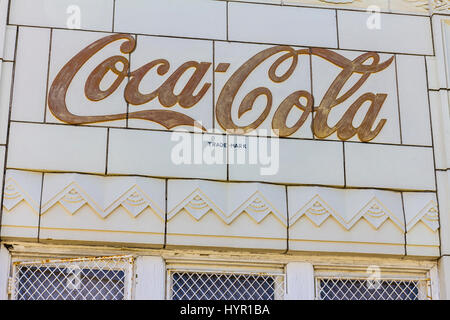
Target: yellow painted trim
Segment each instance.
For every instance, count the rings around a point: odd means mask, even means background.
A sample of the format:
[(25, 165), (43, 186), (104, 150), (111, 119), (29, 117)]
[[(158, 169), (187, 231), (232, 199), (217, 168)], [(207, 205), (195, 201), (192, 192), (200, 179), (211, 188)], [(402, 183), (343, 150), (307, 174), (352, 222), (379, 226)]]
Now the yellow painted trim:
[(171, 233), (167, 233), (168, 236), (179, 236), (190, 237), (188, 236), (197, 237), (205, 237), (224, 238), (231, 238), (248, 239), (252, 239), (271, 240), (275, 240), (286, 241), (286, 239), (284, 238), (268, 238), (262, 237), (236, 236), (216, 235), (209, 235), (191, 234), (187, 234)]
[(185, 211), (189, 213), (184, 206), (179, 210), (175, 214), (175, 209), (185, 202), (196, 192), (200, 193), (205, 199), (202, 200), (207, 201), (220, 211), (216, 213), (214, 209), (207, 203), (210, 210), (203, 216), (198, 220), (196, 218), (189, 214), (195, 221), (200, 221), (209, 211), (213, 211), (216, 215), (218, 217), (227, 225), (231, 224), (244, 212), (257, 224), (259, 223), (244, 209), (238, 214), (236, 216), (230, 223), (226, 223), (224, 217), (228, 218), (234, 214), (235, 214), (237, 209), (238, 209), (248, 202), (250, 199), (256, 195), (259, 195), (268, 205), (273, 211), (266, 215), (261, 222), (269, 215), (272, 214), (278, 220), (280, 224), (287, 227), (286, 223), (282, 222), (280, 218), (276, 215), (282, 216), (280, 212), (276, 208), (258, 189), (249, 197), (244, 202), (228, 215), (211, 199), (198, 187), (197, 187), (177, 205), (167, 214), (172, 216), (167, 220), (170, 221), (182, 211)]
[(255, 225), (259, 225), (260, 224), (270, 216), (274, 217), (276, 221), (282, 225), (283, 227), (287, 228), (287, 225), (279, 219), (279, 217), (275, 214), (272, 211), (265, 216), (260, 222), (258, 222), (245, 210), (244, 210), (238, 215), (229, 223), (227, 223), (221, 215), (211, 208), (199, 219), (197, 219), (187, 210), (184, 207), (178, 211), (178, 213), (171, 217), (168, 221), (169, 222), (177, 216), (179, 216), (182, 212), (184, 213), (196, 223), (197, 223), (201, 222), (211, 211), (218, 219), (218, 220), (222, 222), (225, 226), (229, 227), (240, 217), (245, 214)]
[(113, 230), (108, 230), (88, 229), (82, 229), (58, 228), (44, 227), (40, 227), (40, 229), (50, 230), (69, 231), (77, 231), (96, 232), (102, 232), (121, 233), (140, 234), (149, 234), (160, 235), (164, 235), (164, 233), (150, 232), (129, 231)]
[(424, 247), (435, 248), (439, 248), (439, 245), (430, 245), (422, 244), (424, 245), (414, 244), (407, 244), (408, 247)]
[(290, 238), (289, 241), (304, 242), (315, 242), (334, 243), (340, 243), (357, 244), (361, 244), (380, 245), (387, 245), (404, 246), (404, 243), (389, 243), (369, 242), (363, 242), (347, 241), (327, 240), (316, 240), (298, 239), (294, 239)]
[(27, 226), (11, 225), (1, 225), (1, 227), (17, 228), (31, 228), (29, 229), (36, 228), (36, 229), (39, 227), (35, 226)]

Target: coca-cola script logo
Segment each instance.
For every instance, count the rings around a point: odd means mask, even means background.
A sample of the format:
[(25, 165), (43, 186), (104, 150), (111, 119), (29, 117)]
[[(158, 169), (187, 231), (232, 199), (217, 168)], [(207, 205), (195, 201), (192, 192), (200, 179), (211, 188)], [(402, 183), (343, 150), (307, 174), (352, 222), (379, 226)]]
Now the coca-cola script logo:
[[(357, 135), (360, 140), (366, 142), (375, 138), (388, 120), (382, 119), (374, 123), (387, 96), (383, 93), (365, 93), (359, 97), (350, 105), (341, 118), (334, 126), (330, 127), (327, 121), (330, 111), (354, 94), (372, 74), (386, 69), (393, 62), (393, 57), (383, 62), (376, 52), (363, 53), (352, 61), (330, 50), (318, 48), (302, 49), (297, 50), (289, 46), (280, 45), (268, 48), (256, 54), (243, 64), (231, 75), (219, 94), (215, 108), (215, 115), (218, 123), (223, 129), (235, 132), (246, 133), (256, 129), (268, 116), (272, 107), (272, 93), (267, 87), (259, 87), (248, 92), (240, 103), (238, 110), (238, 118), (252, 109), (257, 98), (264, 95), (266, 104), (262, 112), (257, 119), (246, 125), (239, 126), (232, 120), (232, 106), (238, 92), (248, 77), (262, 62), (275, 55), (280, 55), (270, 67), (267, 74), (273, 82), (282, 83), (290, 77), (296, 68), (299, 55), (314, 55), (326, 60), (342, 69), (329, 87), (318, 106), (314, 106), (313, 96), (305, 90), (299, 90), (291, 93), (279, 104), (273, 116), (271, 124), (275, 132), (282, 137), (290, 136), (301, 127), (309, 116), (313, 115), (313, 132), (316, 137), (323, 139), (336, 132), (339, 139), (347, 140)], [(196, 120), (184, 114), (169, 109), (177, 104), (184, 108), (193, 108), (211, 88), (211, 83), (205, 83), (199, 88), (200, 83), (211, 66), (211, 62), (188, 61), (180, 66), (153, 92), (143, 93), (138, 90), (143, 77), (153, 68), (159, 76), (169, 74), (170, 66), (168, 61), (161, 58), (150, 62), (133, 71), (129, 72), (129, 62), (123, 55), (117, 55), (107, 58), (92, 71), (86, 81), (84, 90), (87, 98), (93, 101), (99, 101), (105, 99), (114, 92), (125, 79), (129, 77), (124, 93), (124, 99), (131, 105), (141, 105), (157, 98), (162, 105), (168, 109), (158, 110), (148, 110), (106, 115), (82, 116), (71, 113), (66, 104), (66, 95), (72, 80), (83, 65), (97, 52), (113, 42), (120, 40), (126, 40), (119, 48), (124, 55), (130, 53), (136, 48), (136, 41), (130, 34), (117, 34), (107, 36), (92, 43), (72, 58), (60, 71), (55, 78), (49, 90), (48, 102), (49, 108), (55, 117), (68, 124), (84, 124), (124, 119), (143, 119), (155, 122), (169, 129), (179, 126), (200, 126)], [(193, 73), (179, 94), (174, 94), (174, 89), (179, 79), (188, 69), (193, 69)], [(354, 127), (353, 118), (364, 103), (371, 103), (359, 127)], [(288, 126), (286, 122), (292, 108), (298, 108), (302, 113), (294, 125)], [(109, 87), (103, 90), (100, 84), (105, 75), (111, 72), (115, 74), (115, 79)], [(348, 80), (355, 74), (360, 78), (345, 92), (341, 93)], [(215, 72), (224, 72), (229, 68), (229, 63), (218, 63)], [(284, 74), (278, 75), (280, 64), (290, 64)]]

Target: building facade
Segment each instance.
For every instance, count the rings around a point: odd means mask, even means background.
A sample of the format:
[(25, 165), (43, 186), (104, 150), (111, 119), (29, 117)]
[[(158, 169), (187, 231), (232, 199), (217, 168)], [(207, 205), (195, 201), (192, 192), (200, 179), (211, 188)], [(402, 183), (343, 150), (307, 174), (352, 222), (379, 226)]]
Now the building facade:
[(229, 1), (211, 0), (0, 0), (0, 153), (2, 190), (0, 236), (0, 299), (362, 299), (450, 299), (450, 3), (446, 0), (265, 0)]

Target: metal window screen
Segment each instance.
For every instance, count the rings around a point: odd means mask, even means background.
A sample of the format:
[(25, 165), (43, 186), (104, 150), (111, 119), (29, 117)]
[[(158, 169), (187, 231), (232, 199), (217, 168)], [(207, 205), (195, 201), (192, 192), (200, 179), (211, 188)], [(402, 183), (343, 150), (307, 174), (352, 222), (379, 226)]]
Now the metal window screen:
[(133, 258), (129, 256), (117, 256), (115, 257), (85, 258), (43, 261), (37, 262), (22, 262), (14, 263), (13, 278), (13, 285), (12, 298), (16, 300), (121, 300), (130, 298), (131, 279)]
[(284, 275), (278, 274), (243, 273), (221, 272), (205, 272), (173, 271), (169, 270), (169, 279), (170, 283), (169, 292), (169, 299), (176, 300), (276, 300), (283, 299), (284, 293)]
[(322, 300), (423, 300), (429, 298), (427, 294), (427, 281), (423, 280), (392, 280), (388, 279), (367, 281), (367, 279), (326, 278), (316, 278), (317, 294), (317, 299)]

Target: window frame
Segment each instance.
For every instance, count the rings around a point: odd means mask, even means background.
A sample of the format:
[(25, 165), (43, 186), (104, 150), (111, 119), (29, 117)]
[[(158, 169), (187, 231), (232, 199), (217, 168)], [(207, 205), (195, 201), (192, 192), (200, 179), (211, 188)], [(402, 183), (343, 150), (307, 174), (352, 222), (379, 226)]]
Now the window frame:
[(172, 278), (172, 274), (177, 272), (217, 274), (253, 275), (258, 276), (270, 276), (275, 277), (274, 300), (284, 300), (286, 296), (286, 273), (285, 264), (274, 265), (274, 264), (269, 265), (262, 263), (229, 263), (222, 261), (207, 260), (209, 261), (180, 262), (166, 261), (166, 290), (165, 300), (172, 300), (172, 287), (173, 283)]
[[(339, 275), (346, 275), (347, 271), (356, 272), (367, 276), (366, 270), (369, 265), (379, 265), (384, 275), (386, 271), (395, 270), (407, 277), (418, 273), (429, 277), (431, 286), (431, 296), (433, 300), (440, 299), (439, 276), (437, 261), (432, 258), (408, 259), (396, 257), (338, 255), (334, 254), (314, 255), (308, 252), (302, 255), (264, 254), (256, 252), (219, 252), (210, 250), (160, 249), (120, 249), (112, 247), (102, 247), (85, 245), (49, 244), (37, 244), (25, 242), (5, 242), (0, 243), (0, 278), (0, 299), (11, 299), (9, 291), (12, 274), (12, 263), (19, 261), (92, 257), (123, 255), (131, 255), (135, 257), (134, 270), (134, 275), (140, 274), (138, 280), (133, 275), (131, 299), (147, 299), (162, 300), (167, 299), (168, 283), (167, 268), (184, 268), (205, 270), (224, 271), (228, 270), (237, 271), (272, 272), (284, 274), (284, 299), (316, 299), (316, 276), (322, 274), (327, 270)], [(148, 292), (146, 283), (153, 281), (156, 285), (155, 290)], [(297, 285), (298, 281), (303, 283), (300, 289)], [(147, 261), (148, 257), (153, 257), (153, 261)], [(152, 271), (147, 273), (147, 268)]]
[(393, 268), (382, 266), (369, 265), (364, 267), (338, 266), (314, 266), (314, 300), (321, 300), (320, 295), (320, 280), (324, 279), (349, 280), (376, 280), (376, 278), (371, 278), (371, 272), (377, 269), (380, 273), (378, 279), (382, 281), (419, 281), (419, 294), (423, 298), (418, 300), (428, 300), (439, 299), (438, 291), (433, 287), (437, 285), (437, 279), (432, 279), (437, 276), (434, 268), (428, 269), (406, 268)]
[[(19, 300), (16, 291), (20, 282), (19, 276), (20, 272), (20, 267), (29, 265), (38, 266), (38, 268), (44, 268), (48, 266), (57, 266), (60, 264), (62, 268), (68, 268), (64, 265), (71, 265), (75, 266), (84, 264), (83, 269), (87, 269), (92, 264), (92, 268), (99, 267), (95, 264), (99, 261), (108, 263), (109, 261), (118, 260), (122, 260), (119, 262), (125, 265), (121, 268), (114, 267), (110, 270), (124, 270), (124, 295), (123, 300), (131, 300), (134, 288), (135, 258), (133, 255), (112, 255), (110, 256), (92, 256), (64, 258), (58, 258), (58, 256), (48, 259), (42, 259), (42, 257), (25, 257), (27, 258), (14, 257), (11, 261), (8, 294), (9, 300)], [(109, 270), (105, 268), (98, 268), (98, 270)]]

